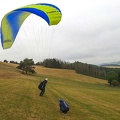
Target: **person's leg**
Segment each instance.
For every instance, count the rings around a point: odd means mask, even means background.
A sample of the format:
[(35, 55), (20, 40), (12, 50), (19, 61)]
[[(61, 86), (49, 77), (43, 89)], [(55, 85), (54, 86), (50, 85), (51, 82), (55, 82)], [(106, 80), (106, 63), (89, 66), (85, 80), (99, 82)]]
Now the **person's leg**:
[(43, 94), (43, 91), (41, 89), (40, 96), (44, 95)]
[(43, 96), (44, 92), (45, 94), (45, 89), (44, 89), (42, 90), (41, 91), (40, 96)]

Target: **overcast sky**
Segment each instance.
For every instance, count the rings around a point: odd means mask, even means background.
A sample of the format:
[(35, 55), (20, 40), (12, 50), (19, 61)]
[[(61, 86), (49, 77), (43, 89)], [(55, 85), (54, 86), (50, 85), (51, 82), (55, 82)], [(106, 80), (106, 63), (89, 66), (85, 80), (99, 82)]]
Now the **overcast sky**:
[(120, 61), (120, 0), (63, 0), (16, 0), (12, 2), (12, 0), (0, 0), (0, 22), (3, 16), (8, 12), (17, 8), (27, 5), (37, 3), (48, 3), (53, 4), (60, 8), (62, 14), (62, 18), (60, 23), (56, 26), (48, 26), (46, 22), (42, 20), (38, 16), (32, 15), (26, 20), (21, 28), (19, 33), (12, 47), (3, 51), (1, 44), (0, 45), (0, 61), (7, 60), (21, 61), (25, 58), (32, 58), (36, 62), (40, 61), (46, 58), (56, 58), (67, 61), (73, 62), (78, 61), (90, 64), (94, 64), (98, 65), (98, 64), (111, 62)]

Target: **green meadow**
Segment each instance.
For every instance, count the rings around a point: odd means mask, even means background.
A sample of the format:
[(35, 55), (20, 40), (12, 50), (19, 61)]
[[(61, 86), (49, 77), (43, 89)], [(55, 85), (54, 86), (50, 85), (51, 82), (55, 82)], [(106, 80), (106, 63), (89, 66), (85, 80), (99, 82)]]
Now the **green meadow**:
[[(4, 63), (0, 62), (0, 120), (120, 120), (120, 88), (116, 87), (110, 87), (107, 82), (107, 81), (104, 80), (78, 74), (73, 70), (57, 69), (52, 69), (39, 66), (36, 66), (35, 70), (37, 71), (37, 74), (31, 75), (22, 74), (16, 67), (16, 65), (8, 63)], [(68, 103), (70, 107), (70, 111), (66, 114), (62, 113), (59, 109), (58, 97), (59, 98), (61, 98), (68, 102)], [(49, 80), (47, 84), (45, 93), (42, 97), (40, 96), (39, 95), (40, 91), (38, 88), (39, 81), (42, 80), (47, 77)]]

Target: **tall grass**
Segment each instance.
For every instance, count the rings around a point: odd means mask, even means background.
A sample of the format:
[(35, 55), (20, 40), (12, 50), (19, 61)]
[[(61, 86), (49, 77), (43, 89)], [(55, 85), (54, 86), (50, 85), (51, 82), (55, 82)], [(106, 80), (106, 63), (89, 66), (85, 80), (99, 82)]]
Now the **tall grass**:
[[(110, 87), (107, 83), (107, 81), (78, 74), (71, 70), (50, 69), (42, 67), (37, 67), (36, 65), (37, 74), (35, 75), (28, 75), (22, 74), (17, 70), (13, 64), (5, 65), (5, 67), (2, 63), (2, 70), (0, 67), (0, 120), (119, 120), (120, 118), (120, 89), (116, 87)], [(63, 114), (59, 109), (58, 102), (58, 98), (61, 98), (67, 101), (70, 107), (70, 111), (66, 114)], [(41, 80), (45, 78), (46, 77), (48, 77), (49, 81), (46, 87), (46, 91), (43, 97), (39, 96), (40, 90), (37, 88), (40, 81)]]

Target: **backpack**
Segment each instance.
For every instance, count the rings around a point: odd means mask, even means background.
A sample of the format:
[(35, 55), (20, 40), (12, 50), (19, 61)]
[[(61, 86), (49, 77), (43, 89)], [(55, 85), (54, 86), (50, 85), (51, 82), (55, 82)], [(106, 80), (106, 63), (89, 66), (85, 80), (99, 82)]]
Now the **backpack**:
[(43, 82), (41, 82), (38, 86), (38, 87), (41, 91), (43, 88)]

